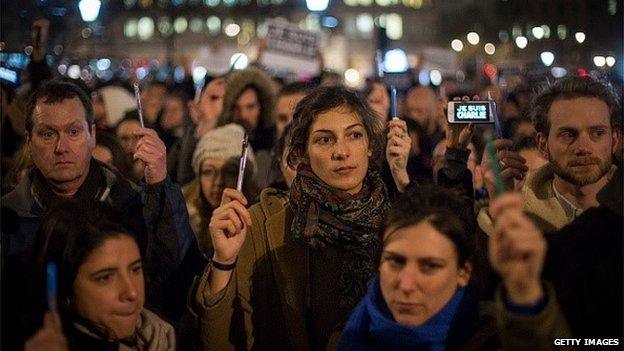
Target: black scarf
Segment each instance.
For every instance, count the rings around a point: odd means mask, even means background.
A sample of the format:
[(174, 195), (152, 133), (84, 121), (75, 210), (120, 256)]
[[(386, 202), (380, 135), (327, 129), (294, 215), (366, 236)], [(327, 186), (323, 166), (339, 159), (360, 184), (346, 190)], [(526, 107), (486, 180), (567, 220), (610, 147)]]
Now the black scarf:
[[(92, 159), (90, 162), (89, 172), (85, 180), (72, 199), (84, 199), (86, 200), (95, 199), (105, 187), (105, 177), (102, 171), (98, 166), (96, 162)], [(42, 207), (46, 208), (53, 204), (67, 200), (68, 199), (58, 195), (53, 192), (44, 176), (38, 168), (34, 167), (33, 170), (34, 173), (32, 183), (33, 190)]]
[(296, 240), (302, 241), (311, 247), (316, 248), (328, 245), (346, 251), (342, 262), (339, 283), (341, 309), (349, 313), (366, 293), (366, 284), (375, 271), (375, 259), (380, 246), (380, 231), (385, 213), (389, 206), (387, 190), (379, 174), (369, 168), (362, 187), (359, 193), (352, 195), (346, 192), (330, 187), (316, 176), (309, 165), (300, 164), (297, 175), (290, 190), (290, 201), (294, 215), (292, 226), (292, 234)]

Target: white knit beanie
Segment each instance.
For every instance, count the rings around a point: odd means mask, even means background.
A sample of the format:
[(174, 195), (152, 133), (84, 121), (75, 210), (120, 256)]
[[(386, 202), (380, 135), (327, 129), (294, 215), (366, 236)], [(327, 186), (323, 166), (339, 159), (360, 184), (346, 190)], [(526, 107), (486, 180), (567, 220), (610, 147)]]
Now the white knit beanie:
[[(192, 164), (195, 175), (199, 176), (200, 168), (205, 159), (211, 158), (214, 159), (220, 159), (226, 161), (232, 158), (240, 158), (242, 151), (242, 142), (245, 133), (244, 128), (237, 124), (232, 123), (212, 130), (206, 133), (200, 140), (197, 145), (193, 155)], [(250, 145), (248, 148), (248, 168), (251, 164), (252, 172), (255, 164), (254, 154)]]

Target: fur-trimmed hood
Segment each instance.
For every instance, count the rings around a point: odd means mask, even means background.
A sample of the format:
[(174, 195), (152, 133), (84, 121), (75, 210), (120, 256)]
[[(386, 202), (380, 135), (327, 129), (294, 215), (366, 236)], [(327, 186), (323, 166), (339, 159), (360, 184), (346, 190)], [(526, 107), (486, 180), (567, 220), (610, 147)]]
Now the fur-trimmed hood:
[(223, 111), (219, 119), (218, 126), (222, 126), (232, 122), (234, 111), (236, 101), (243, 91), (251, 86), (255, 87), (259, 95), (259, 102), (261, 106), (261, 114), (257, 129), (264, 130), (271, 128), (274, 124), (273, 116), (276, 97), (276, 89), (272, 80), (265, 72), (255, 67), (251, 67), (244, 70), (236, 71), (232, 72), (227, 78), (227, 87), (223, 104)]

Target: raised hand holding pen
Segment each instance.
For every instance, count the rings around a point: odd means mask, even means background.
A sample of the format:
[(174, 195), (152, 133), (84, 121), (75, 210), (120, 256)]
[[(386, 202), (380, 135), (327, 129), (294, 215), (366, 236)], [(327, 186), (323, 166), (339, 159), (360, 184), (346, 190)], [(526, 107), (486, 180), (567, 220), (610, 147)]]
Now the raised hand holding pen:
[(134, 135), (140, 138), (137, 144), (135, 152), (133, 156), (134, 160), (140, 160), (145, 164), (144, 171), (145, 180), (147, 184), (155, 184), (164, 180), (167, 176), (166, 161), (166, 147), (163, 142), (158, 136), (155, 130), (148, 128), (142, 128), (133, 132)]
[(246, 167), (248, 154), (249, 140), (248, 135), (249, 134), (245, 133), (242, 142), (242, 152), (241, 157), (239, 162), (239, 166), (237, 182), (237, 191), (242, 193), (242, 189), (245, 171)]
[(215, 209), (212, 214), (209, 225), (209, 232), (213, 244), (214, 252), (212, 259), (213, 264), (209, 279), (209, 288), (211, 293), (215, 294), (225, 288), (230, 280), (233, 268), (236, 263), (238, 255), (246, 237), (248, 226), (252, 225), (251, 216), (249, 212), (245, 206), (248, 205), (248, 201), (242, 193), (234, 189), (226, 188), (223, 192), (220, 206)]
[(409, 175), (407, 172), (407, 164), (411, 147), (411, 139), (408, 134), (406, 122), (397, 117), (397, 112), (396, 89), (393, 85), (391, 88), (391, 109), (392, 119), (387, 124), (387, 136), (386, 157), (389, 167), (398, 190), (402, 193), (410, 182)]

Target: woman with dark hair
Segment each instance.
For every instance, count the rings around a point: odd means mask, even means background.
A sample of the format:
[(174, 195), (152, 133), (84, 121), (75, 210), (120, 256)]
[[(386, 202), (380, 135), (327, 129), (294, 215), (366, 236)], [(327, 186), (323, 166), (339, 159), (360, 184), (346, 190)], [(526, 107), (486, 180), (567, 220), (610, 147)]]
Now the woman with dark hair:
[[(117, 221), (123, 217), (100, 202), (65, 202), (49, 212), (44, 221), (36, 244), (37, 253), (33, 268), (32, 309), (29, 326), (35, 326), (43, 319), (43, 325), (25, 344), (25, 350), (175, 350), (175, 336), (173, 327), (145, 308), (145, 276), (137, 239)], [(54, 290), (45, 282), (55, 281), (46, 268), (52, 261), (58, 268), (56, 276), (57, 294), (50, 295)]]
[(517, 194), (500, 196), (493, 205), (496, 220), (496, 233), (490, 239), (490, 261), (495, 270), (501, 275), (503, 283), (497, 292), (496, 304), (479, 304), (475, 280), (474, 233), (476, 223), (470, 202), (443, 188), (430, 186), (418, 188), (397, 200), (387, 215), (383, 235), (383, 246), (379, 266), (379, 275), (371, 280), (367, 294), (352, 314), (344, 330), (339, 350), (501, 350), (501, 342), (505, 350), (551, 350), (554, 338), (564, 338), (570, 335), (566, 322), (558, 308), (553, 289), (539, 280), (546, 249), (545, 240), (537, 229), (522, 213), (522, 206)]
[[(322, 350), (336, 341), (335, 332), (340, 331), (351, 310), (366, 291), (366, 283), (375, 271), (374, 258), (379, 248), (379, 231), (389, 204), (387, 190), (379, 174), (376, 160), (380, 160), (386, 146), (380, 120), (355, 93), (341, 87), (321, 87), (313, 91), (297, 105), (292, 124), (292, 133), (288, 147), (288, 164), (297, 168), (297, 174), (286, 198), (280, 191), (271, 188), (263, 190), (259, 203), (246, 210), (249, 201), (235, 189), (225, 189), (220, 206), (213, 212), (209, 229), (215, 252), (197, 287), (195, 309), (200, 317), (202, 346), (207, 350), (242, 349), (279, 350)], [(407, 137), (406, 125), (399, 123), (388, 132), (390, 139)], [(392, 156), (389, 162), (393, 162), (398, 156)], [(387, 148), (396, 147), (388, 142)]]

